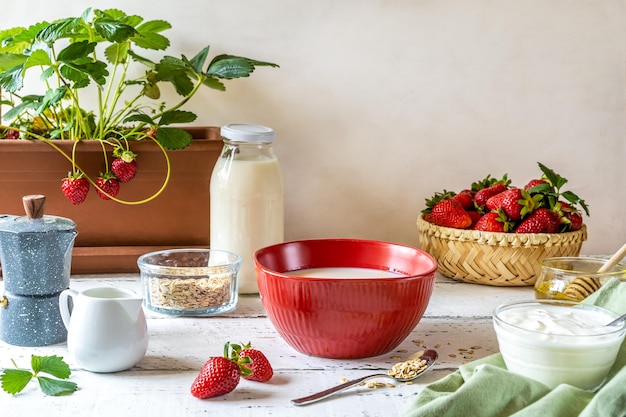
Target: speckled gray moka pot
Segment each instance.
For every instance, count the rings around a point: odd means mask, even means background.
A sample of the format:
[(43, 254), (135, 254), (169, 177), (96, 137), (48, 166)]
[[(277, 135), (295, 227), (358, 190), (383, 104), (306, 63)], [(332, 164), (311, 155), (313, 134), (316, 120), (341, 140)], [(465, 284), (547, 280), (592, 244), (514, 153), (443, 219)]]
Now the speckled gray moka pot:
[(48, 296), (28, 296), (14, 295), (5, 291), (3, 298), (6, 307), (0, 308), (0, 339), (9, 344), (17, 346), (45, 346), (65, 342), (67, 338), (67, 331), (62, 321), (59, 308), (59, 293)]
[(0, 222), (0, 255), (4, 284), (4, 294), (0, 299), (0, 338), (7, 343), (22, 346), (41, 346), (59, 343), (66, 340), (67, 332), (62, 322), (58, 306), (58, 294), (69, 287), (72, 251), (76, 234), (74, 221), (65, 218), (43, 215), (45, 196), (25, 196), (24, 201), (27, 216), (8, 218)]

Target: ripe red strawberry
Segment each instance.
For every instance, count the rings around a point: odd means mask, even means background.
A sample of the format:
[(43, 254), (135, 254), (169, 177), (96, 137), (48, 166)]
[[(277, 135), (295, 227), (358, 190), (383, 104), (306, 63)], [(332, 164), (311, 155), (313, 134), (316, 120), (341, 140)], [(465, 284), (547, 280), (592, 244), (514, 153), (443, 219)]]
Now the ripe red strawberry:
[[(119, 192), (120, 188), (119, 183), (117, 179), (111, 172), (106, 172), (108, 173), (103, 174), (97, 179), (96, 184), (98, 188), (96, 188), (97, 193), (102, 199), (106, 200), (110, 200), (111, 197), (116, 197)], [(104, 191), (105, 193), (101, 192)]]
[(453, 196), (452, 198), (460, 203), (463, 208), (467, 211), (474, 209), (474, 192), (466, 189)]
[(532, 179), (534, 180), (530, 180), (524, 187), (524, 190), (530, 190), (528, 189), (541, 185), (545, 185), (543, 184), (549, 185), (545, 180), (541, 179)]
[(558, 214), (547, 208), (543, 207), (537, 209), (528, 215), (518, 226), (515, 230), (515, 233), (555, 233), (559, 232), (560, 220)]
[(472, 220), (468, 213), (466, 212), (458, 201), (448, 198), (436, 203), (433, 207), (429, 218), (432, 223), (440, 226), (464, 229), (470, 227)]
[(512, 223), (508, 219), (503, 211), (501, 210), (491, 211), (482, 216), (476, 223), (473, 227), (473, 231), (474, 230), (493, 232), (510, 232)]
[(134, 178), (137, 172), (137, 161), (133, 160), (129, 162), (125, 162), (122, 158), (116, 158), (112, 163), (111, 170), (116, 177), (119, 181), (124, 183), (128, 182)]
[(137, 172), (136, 154), (135, 154), (129, 150), (125, 150), (122, 148), (115, 148), (114, 155), (118, 157), (112, 161), (111, 170), (120, 182), (126, 183), (133, 179)]
[(495, 184), (486, 188), (480, 189), (482, 190), (477, 191), (474, 197), (474, 202), (478, 207), (485, 206), (487, 201), (490, 197), (494, 196), (508, 189), (508, 185), (501, 182)]
[(564, 226), (563, 231), (575, 231), (581, 229), (583, 222), (582, 214), (568, 203), (560, 201), (560, 211), (562, 215), (561, 222)]
[(193, 396), (202, 399), (213, 397), (229, 393), (235, 389), (240, 380), (240, 370), (238, 364), (226, 357), (218, 357), (212, 357), (206, 362), (193, 382), (190, 390)]
[(251, 363), (242, 365), (252, 370), (250, 375), (242, 375), (245, 379), (262, 382), (266, 382), (270, 380), (273, 375), (273, 369), (266, 356), (260, 351), (251, 347), (248, 343), (239, 354), (239, 358), (250, 358)]
[(67, 197), (71, 204), (78, 205), (84, 202), (87, 196), (90, 186), (89, 182), (83, 177), (82, 173), (75, 174), (69, 173), (67, 178), (63, 179), (61, 186), (63, 194)]
[(11, 140), (19, 139), (20, 135), (20, 132), (16, 130), (10, 129), (8, 129), (3, 132), (3, 138), (6, 139), (13, 139)]
[(471, 222), (470, 228), (472, 228), (483, 215), (480, 213), (476, 211), (467, 211), (468, 214), (472, 220), (472, 224)]
[(486, 203), (486, 207), (491, 210), (497, 210), (501, 208), (511, 220), (520, 220), (535, 209), (540, 203), (542, 199), (542, 195), (531, 196), (527, 191), (516, 188), (511, 188), (509, 189), (489, 198)]

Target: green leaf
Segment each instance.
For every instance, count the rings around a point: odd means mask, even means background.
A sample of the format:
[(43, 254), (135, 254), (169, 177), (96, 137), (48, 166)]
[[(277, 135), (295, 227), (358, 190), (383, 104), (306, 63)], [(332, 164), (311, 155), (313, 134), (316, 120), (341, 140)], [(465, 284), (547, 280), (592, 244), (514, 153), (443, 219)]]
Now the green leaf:
[(168, 39), (164, 36), (160, 34), (154, 33), (145, 33), (140, 36), (136, 36), (132, 38), (133, 43), (140, 47), (145, 49), (156, 50), (163, 50), (169, 47), (170, 43)]
[(83, 88), (89, 85), (90, 79), (88, 75), (70, 65), (64, 65), (59, 68), (60, 73), (65, 79), (73, 82), (72, 88)]
[(579, 205), (582, 207), (588, 217), (590, 215), (588, 206), (587, 206), (586, 202), (579, 197), (574, 193), (570, 191), (565, 191), (560, 195), (568, 201), (573, 205)]
[(21, 392), (30, 381), (34, 377), (32, 373), (26, 370), (16, 369), (5, 369), (0, 376), (1, 385), (4, 391), (8, 393), (13, 395)]
[(21, 103), (11, 108), (5, 113), (3, 114), (3, 118), (7, 120), (12, 120), (16, 118), (23, 112), (27, 110), (34, 110), (39, 106), (39, 102), (35, 102), (29, 101), (23, 99)]
[(71, 62), (76, 60), (82, 58), (88, 57), (95, 50), (96, 44), (95, 42), (81, 41), (72, 43), (68, 46), (60, 51), (57, 56), (57, 60), (63, 62)]
[(209, 50), (209, 46), (208, 46), (204, 48), (193, 57), (189, 62), (190, 64), (197, 72), (202, 73), (208, 56)]
[(55, 106), (57, 104), (64, 98), (68, 90), (66, 86), (61, 86), (60, 88), (47, 90), (40, 104), (35, 113), (35, 116), (44, 113), (48, 109)]
[(146, 114), (141, 113), (137, 113), (125, 118), (122, 123), (137, 122), (146, 123), (151, 125), (155, 125), (156, 124), (154, 120), (149, 116)]
[(44, 51), (40, 49), (34, 51), (28, 58), (24, 64), (24, 70), (32, 67), (47, 66), (51, 66), (51, 61), (49, 55)]
[(73, 382), (69, 381), (65, 381), (39, 376), (38, 381), (41, 389), (44, 394), (52, 396), (56, 396), (69, 395), (77, 390), (77, 384)]
[(177, 111), (169, 111), (164, 113), (159, 120), (159, 126), (168, 125), (178, 123), (189, 123), (195, 121), (197, 117), (197, 115), (191, 112), (187, 111), (175, 110)]
[(0, 54), (0, 71), (4, 71), (11, 68), (24, 64), (29, 58), (27, 55), (19, 54), (7, 53), (5, 54)]
[(567, 184), (567, 179), (562, 177), (554, 171), (546, 166), (538, 162), (539, 167), (545, 176), (556, 188), (558, 191), (566, 182)]
[(15, 37), (28, 30), (23, 27), (14, 27), (14, 28), (2, 30), (0, 32), (0, 53), (15, 53), (20, 54), (29, 46), (33, 39), (27, 40), (16, 41)]
[(141, 34), (145, 35), (147, 33), (156, 33), (161, 32), (165, 30), (171, 29), (171, 24), (164, 20), (151, 20), (143, 23), (136, 27), (137, 31)]
[(225, 85), (220, 81), (217, 79), (212, 77), (208, 77), (203, 79), (203, 85), (204, 85), (210, 88), (221, 91), (225, 91), (226, 89)]
[(161, 127), (156, 130), (156, 138), (163, 147), (170, 150), (174, 150), (183, 149), (190, 145), (193, 139), (192, 135), (188, 132), (184, 130), (178, 128), (168, 127)]
[(207, 71), (207, 75), (210, 75), (225, 79), (232, 79), (242, 77), (247, 77), (254, 69), (254, 67), (247, 59), (228, 55), (220, 55), (213, 59)]
[(129, 49), (128, 53), (134, 60), (143, 64), (149, 67), (150, 68), (155, 68), (155, 63), (147, 58), (144, 57), (137, 54), (131, 50)]
[(192, 92), (194, 84), (188, 74), (190, 68), (183, 60), (169, 56), (165, 56), (155, 67), (156, 77), (158, 80), (171, 82), (178, 94), (184, 97)]
[(115, 43), (106, 48), (104, 53), (106, 58), (110, 63), (114, 65), (121, 64), (125, 63), (128, 58), (130, 47), (129, 43), (125, 42), (121, 43)]
[(51, 77), (55, 75), (54, 68), (50, 67), (49, 67), (42, 71), (40, 78), (43, 81), (45, 81)]
[(171, 25), (167, 22), (163, 20), (152, 20), (143, 23), (137, 27), (138, 36), (134, 36), (132, 40), (136, 45), (145, 49), (160, 50), (165, 50), (170, 46), (170, 42), (168, 38), (158, 33), (171, 28)]
[(104, 17), (95, 19), (94, 18), (93, 25), (98, 34), (110, 42), (117, 42), (119, 43), (124, 42), (138, 33), (134, 27), (110, 18)]
[[(98, 85), (104, 85), (106, 82), (106, 78), (109, 74), (106, 63), (99, 61), (83, 64), (67, 63), (59, 69), (61, 73), (65, 76), (78, 83), (83, 83), (83, 76), (87, 76), (95, 81)], [(64, 67), (70, 67), (82, 75), (77, 75), (73, 73), (69, 73), (66, 75), (63, 71)], [(76, 86), (73, 88), (81, 88)], [(69, 78), (74, 77), (76, 78)]]
[(208, 76), (214, 76), (225, 79), (231, 79), (249, 76), (254, 70), (256, 66), (267, 66), (278, 67), (278, 65), (272, 63), (254, 60), (248, 58), (222, 54), (215, 57), (210, 64), (206, 74)]
[(23, 66), (19, 65), (3, 72), (4, 73), (0, 73), (0, 86), (7, 92), (12, 93), (20, 90), (23, 86)]
[(48, 44), (51, 44), (58, 40), (67, 36), (71, 33), (80, 19), (70, 17), (58, 20), (44, 27), (36, 34), (35, 39), (40, 40)]
[(55, 355), (53, 356), (40, 356), (32, 355), (31, 363), (32, 368), (35, 373), (46, 373), (62, 379), (67, 379), (71, 374), (71, 372), (68, 364), (64, 362), (63, 358)]

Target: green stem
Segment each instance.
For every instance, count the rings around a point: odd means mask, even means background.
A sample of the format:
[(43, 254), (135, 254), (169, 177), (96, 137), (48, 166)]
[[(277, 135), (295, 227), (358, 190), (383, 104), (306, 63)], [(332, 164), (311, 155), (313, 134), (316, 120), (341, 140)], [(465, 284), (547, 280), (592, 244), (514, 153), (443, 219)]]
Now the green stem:
[[(124, 200), (118, 198), (110, 195), (100, 187), (98, 187), (97, 183), (76, 163), (75, 158), (74, 149), (71, 157), (53, 141), (41, 135), (28, 131), (23, 130), (8, 126), (0, 125), (0, 130), (9, 129), (18, 131), (46, 143), (58, 152), (71, 163), (74, 169), (83, 173), (85, 179), (93, 186), (115, 202), (127, 205), (138, 205), (146, 203), (153, 200), (161, 194), (165, 189), (169, 182), (171, 174), (171, 165), (169, 157), (165, 148), (154, 138), (150, 137), (160, 149), (163, 154), (166, 164), (166, 171), (165, 178), (160, 188), (150, 196), (144, 199), (132, 201)], [(73, 150), (76, 146), (76, 145), (75, 143)]]

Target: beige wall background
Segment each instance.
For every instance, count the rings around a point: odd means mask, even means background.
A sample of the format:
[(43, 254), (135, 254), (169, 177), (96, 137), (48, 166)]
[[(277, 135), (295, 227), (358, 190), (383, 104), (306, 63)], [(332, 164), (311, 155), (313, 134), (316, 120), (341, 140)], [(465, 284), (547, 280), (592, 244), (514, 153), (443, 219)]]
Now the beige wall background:
[(278, 133), (276, 146), (286, 179), (286, 239), (325, 237), (355, 237), (387, 240), (417, 246), (415, 220), (427, 197), (442, 189), (459, 190), (490, 173), (497, 177), (507, 172), (517, 186), (539, 175), (538, 160), (570, 180), (566, 187), (583, 197), (590, 205), (589, 238), (583, 246), (583, 254), (610, 253), (626, 242), (626, 154), (625, 137), (626, 1), (622, 0), (263, 0), (96, 1), (25, 0), (0, 7), (0, 28), (80, 14), (88, 7), (105, 8), (114, 7), (152, 19), (167, 19), (174, 27), (165, 34), (172, 40), (171, 55), (192, 54), (209, 43), (213, 54), (226, 52), (279, 63), (279, 70), (261, 68), (249, 79), (227, 83), (227, 92), (203, 91), (187, 108), (199, 114), (198, 125), (219, 125), (233, 121), (271, 125)]

